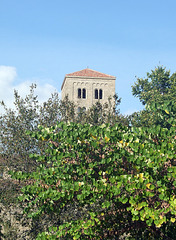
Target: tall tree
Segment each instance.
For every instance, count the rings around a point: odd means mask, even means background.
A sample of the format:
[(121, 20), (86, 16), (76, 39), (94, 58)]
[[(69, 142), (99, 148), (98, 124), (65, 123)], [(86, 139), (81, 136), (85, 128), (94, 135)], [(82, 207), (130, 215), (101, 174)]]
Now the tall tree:
[[(176, 72), (171, 75), (169, 70), (167, 70), (161, 66), (158, 67), (151, 71), (151, 73), (147, 73), (147, 78), (138, 78), (134, 85), (132, 87), (132, 94), (136, 97), (138, 97), (141, 103), (145, 105), (145, 109), (139, 112), (135, 113), (130, 116), (132, 125), (139, 126), (144, 126), (148, 127), (152, 125), (159, 125), (163, 127), (169, 127), (170, 125), (166, 122), (167, 117), (167, 113), (161, 116), (161, 109), (152, 105), (157, 104), (162, 107), (163, 107), (167, 110), (171, 105), (173, 106), (176, 98)], [(175, 117), (176, 112), (174, 107), (172, 107), (172, 113)]]
[[(21, 170), (27, 174), (31, 175), (31, 172), (35, 171), (39, 163), (35, 158), (29, 158), (29, 154), (38, 154), (42, 156), (49, 143), (46, 139), (39, 139), (33, 138), (39, 130), (38, 127), (40, 125), (46, 128), (47, 130), (55, 126), (62, 121), (69, 124), (71, 122), (84, 123), (88, 123), (92, 125), (98, 125), (109, 122), (111, 125), (124, 119), (120, 116), (118, 107), (120, 103), (120, 100), (116, 94), (115, 99), (109, 99), (108, 104), (102, 105), (99, 101), (97, 104), (87, 111), (82, 110), (79, 114), (75, 111), (77, 107), (67, 97), (63, 100), (60, 100), (58, 93), (53, 93), (49, 99), (42, 104), (38, 101), (38, 97), (35, 93), (35, 88), (38, 87), (34, 84), (29, 88), (29, 93), (24, 98), (19, 95), (18, 91), (14, 90), (14, 99), (15, 109), (9, 109), (3, 101), (1, 104), (4, 108), (4, 113), (0, 117), (0, 150), (2, 157), (0, 160), (0, 178), (2, 174), (4, 167), (8, 166), (10, 169)], [(2, 204), (6, 210), (5, 215), (8, 215), (8, 210), (13, 203), (16, 203), (16, 195), (18, 195), (21, 186), (21, 182), (14, 182), (10, 179), (4, 179), (0, 187), (0, 204)], [(44, 231), (48, 225), (58, 220), (58, 217), (53, 215), (46, 214), (41, 217), (42, 221), (31, 221), (31, 229), (25, 234), (35, 234), (40, 230)], [(5, 234), (5, 239), (19, 239), (19, 232), (17, 233), (12, 226), (10, 220), (6, 221), (1, 214), (0, 219), (0, 224), (2, 221), (3, 232), (8, 223), (9, 229)], [(23, 225), (23, 216), (20, 217), (15, 214), (11, 218), (20, 220)], [(30, 131), (34, 132), (33, 137), (26, 135), (26, 131)], [(70, 215), (71, 210), (69, 211), (64, 211), (62, 216)], [(14, 204), (14, 208), (17, 209), (17, 204)], [(30, 225), (27, 221), (25, 225)], [(20, 239), (25, 238), (23, 235)], [(44, 157), (48, 157), (46, 153)], [(30, 235), (30, 239), (34, 238)], [(48, 167), (47, 162), (45, 167)]]
[(28, 154), (38, 152), (40, 143), (37, 141), (35, 141), (25, 134), (27, 130), (33, 131), (37, 129), (38, 125), (43, 125), (46, 127), (48, 127), (55, 124), (61, 119), (59, 107), (60, 105), (60, 101), (57, 93), (53, 94), (45, 103), (41, 104), (39, 103), (37, 95), (35, 95), (36, 84), (31, 84), (29, 94), (22, 98), (16, 90), (14, 92), (14, 102), (15, 108), (13, 109), (8, 108), (2, 100), (1, 105), (4, 107), (5, 113), (0, 116), (0, 139), (1, 153), (4, 159), (6, 159), (6, 163), (8, 166), (27, 171), (27, 172), (36, 165), (36, 162), (29, 159)]
[[(168, 114), (169, 129), (154, 126), (137, 128), (132, 128), (117, 124), (113, 126), (109, 124), (96, 125), (71, 123), (60, 123), (56, 126), (49, 129), (40, 127), (40, 131), (36, 135), (37, 139), (48, 139), (49, 144), (45, 154), (43, 156), (31, 155), (41, 163), (38, 169), (25, 179), (30, 183), (23, 188), (20, 198), (27, 206), (25, 211), (29, 217), (40, 217), (49, 214), (58, 216), (58, 221), (53, 224), (48, 225), (50, 229), (44, 231), (38, 235), (37, 239), (49, 240), (54, 239), (105, 239), (175, 239), (176, 229), (175, 225), (176, 213), (176, 202), (175, 198), (176, 190), (176, 180), (175, 153), (176, 149), (175, 128), (176, 120), (172, 117), (173, 105), (168, 103), (166, 107), (162, 107), (157, 104), (151, 109), (155, 111), (154, 107), (159, 108), (162, 115)], [(16, 172), (13, 177), (23, 180), (21, 173)], [(48, 162), (48, 167), (45, 165), (46, 157)]]
[(143, 105), (145, 105), (154, 101), (158, 102), (168, 100), (172, 100), (176, 98), (176, 73), (170, 74), (170, 71), (165, 68), (161, 66), (159, 66), (154, 69), (156, 70), (151, 70), (151, 73), (148, 72), (146, 78), (137, 78), (137, 80), (133, 86), (132, 87), (132, 93), (134, 96), (139, 98)]
[(35, 160), (34, 162), (28, 157), (30, 153), (37, 153), (39, 150), (44, 149), (45, 146), (41, 147), (40, 145), (44, 143), (35, 140), (26, 135), (27, 130), (33, 131), (37, 130), (38, 125), (41, 125), (47, 127), (55, 126), (59, 121), (70, 122), (89, 123), (93, 125), (97, 124), (96, 125), (109, 122), (110, 123), (122, 121), (126, 122), (125, 121), (122, 116), (120, 116), (118, 107), (121, 101), (121, 100), (116, 94), (113, 99), (109, 99), (109, 102), (103, 105), (99, 102), (86, 111), (82, 111), (78, 114), (76, 111), (76, 105), (72, 102), (66, 97), (61, 101), (57, 92), (53, 93), (49, 99), (42, 104), (38, 102), (38, 97), (39, 96), (35, 95), (36, 84), (31, 84), (29, 93), (24, 98), (19, 95), (18, 91), (14, 90), (14, 99), (15, 109), (11, 109), (7, 107), (5, 103), (2, 100), (1, 105), (4, 107), (5, 113), (0, 116), (0, 144), (1, 152), (4, 156), (3, 157), (8, 165), (28, 172), (33, 166), (34, 168), (36, 164)]

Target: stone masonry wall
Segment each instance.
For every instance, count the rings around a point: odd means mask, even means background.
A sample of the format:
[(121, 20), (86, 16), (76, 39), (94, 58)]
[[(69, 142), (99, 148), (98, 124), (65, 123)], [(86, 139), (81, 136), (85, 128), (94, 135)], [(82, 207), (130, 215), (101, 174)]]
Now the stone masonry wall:
[[(93, 105), (98, 100), (96, 99), (95, 98), (95, 89), (102, 89), (103, 93), (103, 97), (99, 101), (103, 104), (108, 101), (109, 97), (114, 95), (115, 93), (115, 78), (103, 78), (83, 77), (77, 77), (79, 76), (74, 77), (70, 76), (65, 78), (65, 81), (62, 90), (62, 98), (63, 100), (66, 95), (68, 95), (69, 100), (73, 101), (77, 106), (84, 107), (87, 109)], [(78, 98), (78, 88), (82, 88), (81, 89), (85, 88), (86, 90), (86, 97), (85, 99), (81, 98)]]

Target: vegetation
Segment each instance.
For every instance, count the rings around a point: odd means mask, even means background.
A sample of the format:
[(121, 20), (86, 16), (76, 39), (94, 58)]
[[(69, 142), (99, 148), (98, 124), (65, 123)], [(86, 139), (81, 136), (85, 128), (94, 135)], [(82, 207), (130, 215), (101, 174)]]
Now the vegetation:
[[(116, 94), (115, 99), (115, 105), (114, 100), (110, 99), (107, 104), (101, 105), (99, 102), (87, 112), (80, 113), (79, 116), (76, 112), (76, 106), (66, 98), (62, 102), (59, 98), (57, 93), (52, 94), (48, 100), (42, 104), (39, 103), (38, 98), (35, 94), (35, 88), (37, 87), (35, 84), (30, 87), (30, 93), (24, 98), (21, 97), (15, 89), (14, 94), (14, 99), (15, 109), (9, 109), (2, 100), (1, 104), (4, 108), (4, 114), (0, 116), (0, 146), (1, 150), (0, 165), (0, 221), (3, 227), (2, 232), (5, 226), (6, 232), (4, 235), (4, 239), (18, 239), (19, 237), (27, 239), (27, 236), (30, 235), (29, 239), (35, 238), (38, 231), (42, 231), (49, 223), (57, 221), (57, 218), (48, 215), (44, 217), (42, 215), (42, 221), (31, 221), (23, 219), (23, 205), (18, 203), (17, 197), (20, 193), (20, 189), (25, 183), (22, 181), (11, 180), (9, 175), (7, 173), (8, 169), (30, 173), (36, 170), (36, 169), (39, 164), (35, 159), (28, 158), (30, 154), (42, 154), (45, 150), (48, 144), (46, 141), (41, 141), (26, 135), (26, 131), (38, 131), (38, 124), (47, 127), (55, 126), (57, 123), (62, 121), (67, 122), (73, 121), (78, 122), (89, 122), (94, 125), (109, 121), (109, 122), (122, 121), (126, 124), (124, 117), (119, 114), (118, 105), (120, 104), (120, 100)], [(18, 231), (23, 228), (23, 226), (15, 228), (17, 226), (12, 226), (14, 222), (18, 222), (19, 218), (22, 224), (30, 226), (31, 229), (26, 230), (25, 235)], [(15, 208), (19, 210), (17, 215), (15, 210)], [(4, 216), (9, 216), (7, 220)]]
[(121, 100), (119, 99), (117, 95), (114, 96), (115, 104), (113, 99), (109, 99), (108, 103), (103, 105), (98, 101), (90, 110), (86, 112), (76, 113), (76, 106), (66, 97), (62, 102), (59, 98), (58, 94), (54, 93), (48, 100), (41, 105), (38, 100), (37, 95), (36, 97), (35, 92), (36, 85), (32, 85), (30, 88), (30, 93), (24, 98), (21, 97), (15, 89), (14, 94), (14, 100), (15, 110), (10, 109), (6, 106), (4, 102), (0, 102), (4, 109), (6, 113), (0, 116), (0, 141), (1, 151), (3, 158), (9, 166), (14, 168), (28, 172), (34, 169), (36, 165), (36, 161), (29, 158), (29, 154), (44, 150), (46, 146), (42, 142), (30, 137), (26, 135), (26, 130), (35, 131), (38, 129), (38, 125), (49, 127), (56, 125), (60, 121), (68, 122), (73, 121), (83, 123), (86, 121), (92, 124), (99, 124), (107, 122), (113, 123), (118, 121), (122, 121), (127, 124), (127, 122), (124, 117), (119, 114), (118, 106)]
[[(161, 66), (159, 66), (150, 72), (152, 73), (147, 73), (147, 77), (145, 78), (137, 78), (137, 80), (133, 86), (132, 87), (132, 94), (136, 97), (138, 97), (142, 104), (145, 105), (145, 109), (142, 111), (132, 114), (131, 119), (131, 124), (137, 126), (144, 126), (149, 127), (154, 124), (156, 125), (160, 125), (164, 127), (166, 127), (167, 121), (163, 118), (159, 117), (160, 108), (160, 104), (162, 107), (165, 102), (170, 101), (170, 102), (175, 101), (176, 97), (176, 73), (171, 74), (170, 76), (170, 71), (167, 70)], [(157, 109), (155, 106), (155, 111), (151, 110), (150, 106), (154, 104), (157, 104)]]
[(65, 124), (61, 122), (56, 126), (49, 128), (40, 127), (40, 132), (36, 133), (32, 132), (31, 136), (35, 136), (38, 140), (42, 139), (49, 142), (45, 155), (31, 155), (31, 157), (37, 159), (40, 165), (36, 171), (29, 175), (25, 175), (19, 172), (14, 175), (19, 180), (25, 179), (31, 183), (22, 189), (23, 194), (20, 198), (23, 202), (28, 202), (25, 212), (32, 217), (50, 213), (61, 216), (65, 209), (74, 208), (73, 214), (69, 213), (69, 217), (59, 218), (58, 225), (50, 227), (49, 232), (44, 232), (38, 235), (37, 239), (113, 239), (124, 234), (129, 234), (129, 239), (142, 239), (146, 238), (155, 239), (165, 239), (173, 238), (175, 234), (176, 198), (175, 200), (176, 183), (175, 179), (176, 175), (175, 156), (176, 147), (175, 142), (175, 119), (172, 118), (173, 112), (172, 107), (170, 110), (164, 108), (163, 113), (170, 115), (169, 122), (170, 126), (169, 130), (158, 125), (150, 128), (132, 128), (120, 125), (122, 124), (112, 126), (105, 124), (98, 126), (83, 125), (75, 123)]
[(175, 100), (176, 96), (176, 73), (173, 73), (171, 76), (169, 71), (164, 68), (165, 67), (159, 66), (150, 72), (152, 73), (147, 73), (147, 78), (137, 78), (137, 80), (132, 88), (132, 94), (137, 97), (138, 97), (142, 104), (145, 105), (148, 103), (157, 102), (163, 101), (162, 102), (170, 100), (170, 101)]
[[(81, 110), (79, 114), (75, 112), (76, 106), (67, 99), (60, 101), (57, 94), (53, 94), (51, 98), (40, 107), (34, 92), (35, 85), (31, 87), (29, 96), (23, 99), (15, 92), (15, 100), (17, 111), (15, 112), (6, 108), (6, 114), (1, 117), (1, 131), (2, 152), (5, 157), (9, 156), (10, 166), (15, 166), (15, 171), (11, 171), (13, 185), (21, 187), (15, 190), (16, 195), (20, 191), (19, 199), (24, 210), (22, 217), (28, 216), (30, 228), (26, 234), (26, 239), (75, 239), (174, 239), (176, 234), (176, 121), (175, 74), (172, 75), (162, 67), (157, 67), (151, 74), (147, 73), (147, 79), (138, 79), (133, 88), (133, 93), (145, 106), (145, 110), (132, 115), (129, 119), (122, 116), (118, 110), (120, 99), (115, 95), (115, 105), (113, 99), (109, 99), (108, 103), (102, 106), (99, 101), (88, 111)], [(2, 237), (9, 240), (13, 235), (7, 235)], [(12, 144), (19, 137), (20, 141)], [(18, 159), (22, 162), (18, 165)]]

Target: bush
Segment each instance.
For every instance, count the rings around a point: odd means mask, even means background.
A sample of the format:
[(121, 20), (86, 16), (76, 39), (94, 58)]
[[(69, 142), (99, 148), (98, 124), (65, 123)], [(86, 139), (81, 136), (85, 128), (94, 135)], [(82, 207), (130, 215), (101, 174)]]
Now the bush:
[[(75, 123), (60, 123), (56, 126), (49, 128), (40, 127), (40, 132), (30, 133), (38, 140), (43, 140), (48, 142), (48, 147), (43, 155), (31, 154), (31, 158), (37, 159), (40, 165), (36, 171), (29, 175), (25, 175), (20, 172), (15, 173), (14, 177), (21, 180), (26, 179), (29, 184), (22, 189), (23, 194), (19, 200), (29, 203), (25, 211), (30, 217), (35, 218), (43, 214), (52, 214), (57, 216), (58, 220), (57, 224), (53, 225), (46, 231), (39, 234), (37, 239), (114, 239), (124, 235), (129, 239), (174, 239), (176, 232), (175, 224), (176, 210), (176, 162), (175, 155), (176, 149), (175, 140), (176, 123), (174, 118), (172, 118), (172, 107), (169, 113), (167, 109), (163, 109), (163, 114), (169, 115), (168, 121), (171, 127), (167, 128), (163, 128), (159, 125), (148, 128), (143, 127), (139, 128), (127, 127), (120, 124), (112, 126), (108, 124), (103, 124), (99, 126), (92, 126), (88, 124), (83, 125)], [(63, 212), (68, 214), (62, 215)]]

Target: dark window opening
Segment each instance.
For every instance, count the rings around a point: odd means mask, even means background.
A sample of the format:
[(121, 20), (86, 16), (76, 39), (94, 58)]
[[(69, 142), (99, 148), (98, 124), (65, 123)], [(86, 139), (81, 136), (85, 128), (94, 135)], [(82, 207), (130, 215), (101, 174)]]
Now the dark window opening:
[(103, 95), (102, 89), (100, 89), (99, 92), (99, 99), (102, 99)]
[(85, 100), (86, 96), (86, 89), (84, 88), (82, 92), (82, 98), (84, 98)]
[(81, 89), (79, 87), (78, 92), (78, 98), (81, 98)]
[(98, 91), (99, 90), (95, 89), (95, 99), (98, 99)]

